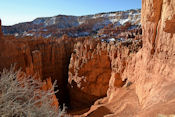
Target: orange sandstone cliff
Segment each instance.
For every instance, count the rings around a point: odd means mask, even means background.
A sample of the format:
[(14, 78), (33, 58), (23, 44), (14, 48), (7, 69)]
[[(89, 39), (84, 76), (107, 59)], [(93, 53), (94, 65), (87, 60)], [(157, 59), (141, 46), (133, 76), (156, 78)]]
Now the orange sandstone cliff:
[(150, 0), (152, 1), (142, 0), (142, 17), (143, 39), (143, 47), (138, 53), (132, 60), (128, 66), (127, 70), (125, 72), (126, 76), (132, 81), (135, 82), (136, 87), (136, 93), (138, 97), (139, 103), (144, 111), (141, 113), (144, 115), (156, 116), (159, 114), (171, 114), (175, 113), (174, 108), (174, 98), (175, 100), (174, 91), (174, 81), (175, 59), (174, 43), (175, 37), (174, 26), (175, 4), (174, 0)]

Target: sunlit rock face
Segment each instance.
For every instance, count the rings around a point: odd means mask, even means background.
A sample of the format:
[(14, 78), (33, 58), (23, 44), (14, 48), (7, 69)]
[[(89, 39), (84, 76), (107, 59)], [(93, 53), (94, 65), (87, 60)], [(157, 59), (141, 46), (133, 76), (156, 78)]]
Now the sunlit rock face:
[[(117, 59), (122, 62), (120, 62), (112, 65), (116, 65), (115, 70), (112, 74), (109, 82), (110, 86), (108, 90), (108, 97), (97, 101), (91, 108), (89, 112), (88, 112), (83, 115), (90, 116), (94, 115), (99, 116), (104, 116), (104, 115), (112, 117), (118, 116), (125, 117), (151, 117), (171, 115), (175, 113), (174, 109), (175, 97), (174, 93), (175, 83), (175, 42), (174, 44), (175, 38), (174, 26), (175, 16), (175, 4), (174, 0), (142, 0), (142, 17), (141, 21), (142, 25), (143, 33), (142, 37), (143, 45), (142, 49), (132, 55), (131, 54), (124, 59), (120, 60), (123, 55), (117, 54), (116, 61)], [(122, 88), (118, 88), (119, 84), (114, 82), (121, 78), (123, 82), (126, 81), (126, 83)], [(99, 113), (103, 110), (104, 113)]]
[(70, 94), (71, 106), (75, 108), (79, 108), (86, 107), (90, 106), (96, 99), (106, 96), (107, 88), (108, 90), (108, 85), (111, 74), (111, 68), (110, 59), (108, 55), (107, 46), (106, 44), (102, 45), (102, 44), (96, 41), (90, 40), (85, 40), (85, 41), (75, 44), (74, 52), (71, 57), (69, 68), (69, 79), (68, 79), (70, 87), (69, 90), (70, 90)]
[[(143, 36), (143, 48), (140, 52), (135, 58), (140, 59), (140, 64), (142, 63), (143, 64), (139, 66), (139, 62), (136, 63), (135, 70), (141, 69), (133, 78), (135, 79), (138, 85), (136, 87), (136, 92), (137, 92), (140, 103), (143, 104), (143, 108), (147, 108), (154, 105), (163, 103), (166, 104), (175, 98), (174, 95), (173, 87), (174, 81), (174, 73), (175, 67), (174, 62), (175, 64), (174, 56), (175, 50), (174, 46), (175, 46), (174, 42), (175, 38), (174, 27), (174, 24), (171, 23), (174, 22), (175, 9), (175, 2), (172, 0), (164, 0), (157, 1), (159, 0), (153, 0), (149, 1), (143, 0), (142, 3), (143, 8), (142, 9), (142, 14)], [(168, 111), (171, 112), (171, 109)], [(166, 108), (164, 107), (162, 106), (162, 108)]]
[[(143, 47), (132, 59), (129, 63), (123, 74), (123, 79), (127, 77), (129, 81), (134, 82), (139, 103), (144, 111), (141, 113), (140, 111), (140, 116), (156, 116), (159, 114), (169, 114), (174, 113), (173, 106), (174, 101), (175, 97), (174, 92), (174, 80), (175, 60), (175, 50), (174, 46), (175, 46), (174, 42), (175, 38), (174, 28), (174, 24), (171, 23), (174, 22), (175, 6), (175, 2), (172, 0), (143, 0), (142, 3), (142, 20), (141, 18), (143, 33), (142, 37), (143, 43)], [(168, 110), (165, 108), (169, 108)]]

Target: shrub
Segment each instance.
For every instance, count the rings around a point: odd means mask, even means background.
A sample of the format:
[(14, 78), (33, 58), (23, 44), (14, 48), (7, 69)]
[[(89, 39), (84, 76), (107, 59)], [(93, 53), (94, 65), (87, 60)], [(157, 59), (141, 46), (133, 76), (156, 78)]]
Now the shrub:
[[(55, 107), (51, 105), (53, 102), (50, 97), (54, 94), (53, 88), (54, 90), (55, 82), (51, 89), (46, 91), (42, 90), (43, 83), (40, 81), (36, 80), (35, 81), (33, 77), (24, 75), (20, 79), (18, 78), (21, 71), (15, 71), (14, 68), (12, 68), (8, 71), (9, 70), (3, 70), (3, 71), (0, 75), (0, 113), (1, 117), (59, 117), (58, 112), (59, 110), (55, 108)], [(60, 112), (61, 115), (64, 112)]]

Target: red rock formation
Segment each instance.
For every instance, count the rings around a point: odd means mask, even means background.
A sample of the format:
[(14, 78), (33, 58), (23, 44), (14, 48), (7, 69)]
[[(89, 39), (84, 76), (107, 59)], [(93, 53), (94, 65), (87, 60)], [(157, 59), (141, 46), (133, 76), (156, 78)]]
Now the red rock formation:
[(41, 70), (43, 70), (42, 65), (42, 56), (40, 51), (38, 50), (34, 50), (36, 51), (32, 51), (32, 56), (33, 66), (33, 70), (35, 74), (35, 76), (36, 74), (38, 78), (39, 77), (43, 78), (43, 74), (42, 76), (43, 71)]
[(107, 52), (107, 48), (105, 44), (105, 42), (102, 46), (99, 42), (98, 46), (96, 41), (89, 40), (87, 40), (82, 43), (78, 43), (75, 45), (75, 49), (73, 54), (72, 55), (69, 67), (69, 78), (70, 90), (70, 94), (71, 106), (77, 109), (78, 108), (83, 107), (87, 107), (92, 104), (95, 100), (106, 95), (108, 87), (109, 80), (111, 75), (111, 69), (110, 60)]
[(113, 93), (114, 93), (116, 89), (120, 88), (125, 85), (127, 85), (128, 81), (128, 78), (126, 77), (122, 77), (123, 73), (127, 67), (132, 58), (139, 50), (140, 48), (141, 50), (142, 45), (142, 41), (140, 40), (141, 41), (137, 41), (129, 42), (131, 41), (125, 42), (118, 44), (118, 46), (114, 45), (111, 45), (109, 53), (111, 61), (112, 69), (111, 77), (110, 79), (108, 92), (108, 96), (109, 96)]
[[(52, 83), (51, 78), (49, 78), (43, 82), (45, 82), (45, 83), (42, 88), (42, 90), (48, 91), (46, 90), (51, 90), (52, 86), (53, 87)], [(59, 106), (58, 99), (56, 97), (54, 93), (52, 96), (51, 94), (51, 100), (53, 100), (52, 106), (55, 106), (58, 110)]]
[(100, 30), (99, 30), (97, 35), (98, 35), (100, 39), (106, 39), (115, 38), (117, 40), (122, 38), (123, 39), (135, 39), (139, 40), (141, 39), (142, 31), (141, 27), (139, 26), (136, 27), (135, 25), (131, 25), (131, 23), (127, 22), (129, 23), (123, 24), (125, 25), (115, 27), (114, 25), (110, 24), (102, 29)]
[[(171, 105), (170, 101), (172, 101), (175, 97), (173, 94), (174, 74), (175, 67), (174, 64), (174, 53), (175, 53), (174, 49), (174, 45), (175, 35), (172, 30), (174, 25), (170, 25), (174, 19), (175, 9), (175, 4), (173, 0), (168, 0), (162, 1), (153, 0), (149, 1), (143, 0), (142, 3), (143, 8), (142, 9), (142, 15), (143, 37), (143, 48), (133, 59), (130, 66), (128, 66), (127, 75), (131, 80), (136, 82), (136, 92), (138, 96), (140, 103), (144, 109), (151, 109), (152, 106), (152, 110), (150, 110), (149, 115), (152, 112), (157, 113), (161, 113), (165, 114), (174, 112), (174, 110), (171, 110)], [(164, 108), (169, 108), (169, 110), (164, 110)], [(167, 106), (162, 106), (162, 104), (165, 105)]]
[[(8, 68), (7, 69), (12, 65), (13, 65), (16, 63), (17, 70), (18, 68), (22, 68), (23, 71), (26, 72), (27, 75), (34, 75), (36, 79), (36, 80), (40, 80), (43, 78), (42, 75), (41, 57), (41, 53), (38, 52), (40, 51), (33, 51), (31, 55), (31, 53), (29, 48), (26, 43), (22, 43), (15, 40), (7, 40), (10, 38), (3, 37), (2, 41), (1, 39), (0, 42), (0, 57), (1, 63), (0, 61), (0, 66), (1, 72), (4, 68)], [(45, 80), (46, 84), (42, 87), (47, 87), (42, 89), (44, 90), (49, 90), (52, 86), (51, 79), (50, 79), (46, 81)], [(58, 100), (57, 100), (55, 95), (54, 95), (50, 98), (53, 99), (53, 107), (54, 105), (57, 109), (58, 107)]]
[(87, 107), (98, 98), (103, 97), (108, 93), (109, 96), (116, 88), (120, 88), (127, 83), (123, 80), (121, 76), (127, 65), (129, 61), (132, 57), (141, 47), (141, 41), (131, 41), (116, 44), (112, 43), (108, 44), (109, 43), (95, 41), (91, 40), (87, 40), (82, 43), (78, 43), (75, 45), (75, 49), (73, 54), (72, 55), (69, 67), (69, 74), (70, 94), (71, 106), (72, 106), (77, 109), (82, 109), (83, 107)]
[(59, 92), (57, 96), (59, 98), (60, 104), (61, 105), (64, 103), (68, 103), (69, 99), (67, 91), (65, 87), (67, 86), (68, 71), (68, 67), (71, 54), (73, 50), (74, 40), (73, 42), (70, 38), (69, 40), (64, 37), (65, 38), (58, 40), (42, 39), (32, 39), (32, 37), (23, 38), (15, 39), (14, 37), (10, 36), (6, 36), (1, 40), (0, 41), (0, 60), (3, 62), (0, 62), (0, 71), (1, 71), (5, 68), (10, 68), (11, 64), (15, 64), (16, 63), (17, 68), (22, 68), (22, 71), (26, 72), (27, 74), (34, 75), (42, 80), (46, 80), (47, 78), (51, 77), (52, 81), (57, 80), (57, 84), (58, 86)]
[(107, 94), (109, 96), (109, 100), (117, 89), (121, 89), (125, 84), (127, 88), (127, 85), (128, 81), (124, 79), (122, 79), (123, 72), (126, 68), (129, 62), (142, 46), (142, 42), (133, 40), (134, 41), (128, 41), (120, 43), (109, 43), (101, 42), (90, 40), (86, 41), (82, 42), (84, 43), (78, 43), (75, 45), (75, 49), (73, 55), (72, 53), (71, 61), (69, 67), (69, 75), (70, 91), (70, 95), (71, 105), (75, 108), (80, 110), (83, 109), (83, 106), (86, 107), (91, 104), (97, 99), (101, 97), (103, 97)]

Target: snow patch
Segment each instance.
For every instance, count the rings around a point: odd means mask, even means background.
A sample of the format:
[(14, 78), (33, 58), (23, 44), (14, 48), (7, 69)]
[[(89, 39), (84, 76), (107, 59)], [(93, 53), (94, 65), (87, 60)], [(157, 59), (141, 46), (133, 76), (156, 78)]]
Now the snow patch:
[(114, 42), (115, 40), (115, 38), (114, 38), (107, 39), (111, 42)]
[(127, 22), (131, 20), (128, 19), (123, 19), (119, 20), (119, 22), (122, 26), (123, 25)]
[(110, 22), (114, 24), (115, 23), (119, 21), (120, 20), (113, 18), (115, 19), (110, 19)]
[(83, 21), (80, 21), (78, 22), (80, 26), (82, 24), (85, 22)]
[(50, 20), (51, 24), (56, 24), (56, 17), (52, 17)]
[(52, 34), (50, 34), (45, 37), (48, 38), (52, 36)]

